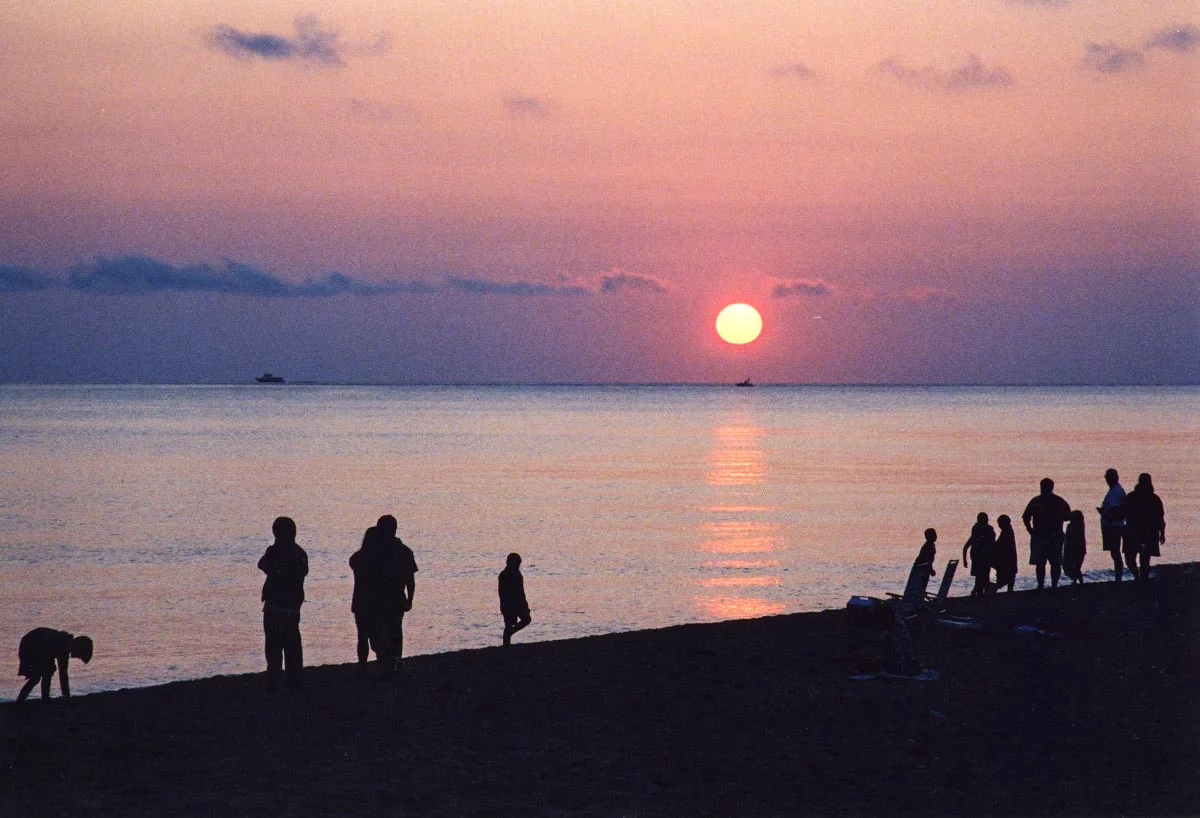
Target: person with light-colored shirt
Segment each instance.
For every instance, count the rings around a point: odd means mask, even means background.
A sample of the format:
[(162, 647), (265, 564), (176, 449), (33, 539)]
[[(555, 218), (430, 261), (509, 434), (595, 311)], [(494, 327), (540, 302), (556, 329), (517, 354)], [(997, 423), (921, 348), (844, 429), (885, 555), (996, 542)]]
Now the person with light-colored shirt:
[[(1119, 481), (1119, 475), (1116, 469), (1108, 468), (1103, 476), (1109, 488), (1100, 507), (1096, 507), (1101, 519), (1101, 531), (1103, 550), (1110, 553), (1114, 569), (1115, 581), (1119, 582), (1123, 579), (1124, 569), (1122, 558), (1122, 548), (1126, 524), (1123, 506), (1126, 494)], [(1136, 567), (1130, 565), (1132, 574)]]

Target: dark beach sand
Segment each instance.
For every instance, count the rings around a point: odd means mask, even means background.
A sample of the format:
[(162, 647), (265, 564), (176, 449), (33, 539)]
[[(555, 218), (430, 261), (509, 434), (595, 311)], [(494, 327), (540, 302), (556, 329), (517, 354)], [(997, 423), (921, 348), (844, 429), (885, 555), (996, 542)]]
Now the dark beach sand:
[[(260, 675), (226, 677), (76, 697), (70, 701), (0, 705), (0, 813), (67, 815), (717, 815), (1200, 815), (1200, 618), (1197, 613), (1200, 565), (1165, 566), (1145, 588), (1107, 583), (987, 599), (984, 632), (929, 628), (915, 637), (924, 665), (940, 672), (939, 681), (850, 681), (853, 673), (879, 669), (885, 652), (879, 630), (853, 622), (846, 611), (801, 614), (412, 658), (399, 685), (358, 679), (352, 665), (311, 668), (305, 693), (266, 695)], [(1016, 624), (1033, 625), (1058, 636), (1017, 635)], [(980, 612), (977, 601), (957, 598), (954, 609)], [(73, 682), (86, 693), (87, 669), (78, 668)]]

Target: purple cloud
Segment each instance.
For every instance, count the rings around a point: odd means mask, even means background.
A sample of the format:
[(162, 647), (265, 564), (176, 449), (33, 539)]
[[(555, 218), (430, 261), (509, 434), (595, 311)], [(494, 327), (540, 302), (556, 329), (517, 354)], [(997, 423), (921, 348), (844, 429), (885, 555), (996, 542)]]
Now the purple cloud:
[(269, 33), (257, 33), (245, 32), (228, 25), (218, 25), (209, 30), (208, 41), (211, 47), (237, 58), (259, 58), (270, 60), (307, 62), (338, 66), (344, 65), (343, 54), (347, 47), (341, 42), (339, 32), (322, 28), (316, 17), (302, 17), (295, 20), (295, 35), (291, 37)]
[(770, 70), (770, 74), (775, 77), (784, 78), (796, 78), (808, 80), (817, 78), (816, 72), (807, 65), (801, 62), (793, 62), (788, 64), (774, 67)]
[(60, 282), (43, 274), (38, 270), (28, 267), (13, 265), (0, 265), (0, 292), (16, 292), (42, 290), (60, 286)]
[(1200, 42), (1200, 28), (1194, 25), (1187, 24), (1169, 26), (1161, 30), (1148, 39), (1145, 45), (1146, 49), (1158, 49), (1181, 53), (1189, 53), (1195, 50)]
[(510, 116), (516, 118), (542, 118), (548, 116), (550, 112), (550, 108), (548, 104), (537, 97), (516, 95), (508, 97), (504, 100), (504, 104)]
[(627, 289), (645, 293), (664, 293), (669, 289), (665, 282), (655, 277), (646, 275), (629, 273), (615, 269), (600, 277), (600, 291), (608, 293)]
[(976, 55), (970, 55), (964, 64), (947, 72), (931, 66), (913, 67), (897, 57), (892, 57), (877, 64), (875, 68), (877, 72), (890, 77), (905, 85), (929, 91), (959, 92), (984, 88), (1005, 88), (1014, 84), (1014, 79), (1004, 67), (986, 67)]
[(771, 298), (782, 299), (800, 297), (826, 297), (835, 295), (838, 291), (837, 286), (822, 279), (778, 279), (776, 284), (771, 289)]
[(1085, 69), (1099, 73), (1110, 74), (1123, 73), (1139, 69), (1144, 66), (1144, 59), (1142, 54), (1139, 50), (1122, 47), (1112, 42), (1102, 44), (1096, 43), (1089, 43), (1086, 48), (1083, 64)]
[(222, 268), (206, 264), (177, 266), (145, 256), (129, 255), (115, 258), (99, 258), (93, 262), (76, 264), (68, 270), (67, 285), (74, 290), (101, 294), (124, 295), (160, 292), (204, 292), (282, 298), (307, 297), (326, 297), (346, 294), (359, 295), (374, 295), (399, 292), (420, 293), (437, 291), (437, 287), (421, 282), (393, 282), (378, 284), (362, 281), (342, 273), (334, 272), (317, 279), (310, 278), (301, 283), (290, 282), (250, 265), (226, 259)]
[(446, 281), (451, 289), (474, 294), (488, 294), (518, 296), (530, 296), (589, 295), (593, 291), (582, 285), (563, 281), (553, 284), (523, 281), (500, 281), (488, 279), (447, 276)]

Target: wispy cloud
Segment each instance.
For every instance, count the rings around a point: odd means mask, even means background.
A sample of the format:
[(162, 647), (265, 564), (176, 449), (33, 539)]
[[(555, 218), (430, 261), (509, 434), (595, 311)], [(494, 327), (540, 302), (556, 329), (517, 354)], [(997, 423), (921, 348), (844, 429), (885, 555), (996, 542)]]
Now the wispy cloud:
[(1146, 49), (1157, 49), (1170, 51), (1178, 53), (1189, 53), (1195, 50), (1200, 42), (1200, 28), (1194, 25), (1187, 24), (1168, 26), (1151, 36), (1145, 43)]
[(811, 67), (804, 63), (799, 61), (773, 67), (769, 72), (772, 76), (779, 78), (793, 78), (807, 80), (811, 80), (816, 78), (817, 74)]
[(646, 293), (666, 293), (670, 287), (662, 280), (653, 276), (631, 273), (616, 268), (600, 276), (599, 291), (606, 293), (611, 293), (623, 290), (631, 290)]
[(1089, 43), (1086, 48), (1083, 63), (1084, 69), (1105, 74), (1113, 74), (1129, 72), (1142, 68), (1145, 62), (1144, 58), (1140, 50), (1133, 48), (1125, 48), (1113, 42), (1106, 43)]
[(1005, 0), (1011, 5), (1021, 5), (1038, 6), (1052, 8), (1060, 8), (1068, 6), (1068, 0)]
[(504, 99), (504, 106), (510, 116), (516, 118), (543, 118), (549, 116), (551, 112), (551, 104), (547, 101), (535, 96), (519, 95), (510, 95)]
[[(307, 16), (296, 19), (294, 36), (271, 33), (256, 33), (244, 31), (228, 25), (218, 25), (209, 30), (207, 39), (211, 47), (237, 58), (258, 58), (269, 60), (305, 62), (336, 66), (344, 66), (344, 56), (348, 49), (338, 31), (324, 28), (316, 17)], [(380, 40), (378, 47), (386, 47), (386, 40)]]
[(970, 55), (964, 64), (948, 71), (931, 66), (913, 66), (894, 56), (875, 65), (876, 72), (892, 78), (904, 85), (929, 91), (959, 92), (987, 88), (1005, 88), (1015, 84), (1012, 75), (1003, 67), (987, 67), (976, 55)]
[(451, 289), (474, 294), (489, 294), (519, 296), (587, 295), (592, 293), (592, 289), (578, 283), (564, 280), (551, 284), (541, 282), (519, 281), (502, 281), (490, 279), (447, 276), (446, 281)]
[(341, 273), (334, 272), (317, 279), (310, 278), (300, 283), (290, 282), (250, 265), (226, 259), (223, 267), (201, 264), (178, 266), (144, 256), (130, 255), (114, 258), (100, 258), (92, 262), (76, 264), (67, 271), (67, 286), (78, 291), (118, 295), (164, 292), (205, 292), (280, 298), (303, 297), (327, 297), (347, 294), (368, 295), (403, 292), (415, 293), (437, 291), (436, 286), (420, 282), (389, 282), (380, 284), (362, 281)]
[(0, 292), (13, 292), (42, 290), (60, 286), (61, 282), (45, 275), (38, 270), (29, 267), (13, 265), (0, 265)]
[(836, 285), (821, 279), (775, 279), (775, 283), (771, 288), (771, 298), (782, 299), (801, 297), (827, 297), (836, 295), (839, 291)]

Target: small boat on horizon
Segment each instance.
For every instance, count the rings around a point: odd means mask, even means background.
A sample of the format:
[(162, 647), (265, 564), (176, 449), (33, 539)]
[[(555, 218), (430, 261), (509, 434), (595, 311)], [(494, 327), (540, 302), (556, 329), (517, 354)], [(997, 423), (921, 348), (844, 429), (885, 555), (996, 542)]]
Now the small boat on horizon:
[(754, 385), (751, 381), (749, 377), (735, 384), (735, 386), (740, 387), (751, 387)]
[(273, 384), (284, 383), (285, 379), (282, 377), (274, 375), (270, 372), (266, 372), (261, 376), (254, 378), (259, 383), (269, 383)]

